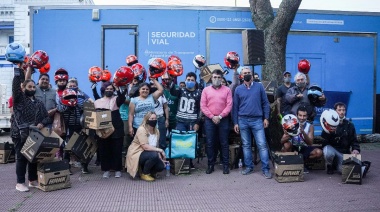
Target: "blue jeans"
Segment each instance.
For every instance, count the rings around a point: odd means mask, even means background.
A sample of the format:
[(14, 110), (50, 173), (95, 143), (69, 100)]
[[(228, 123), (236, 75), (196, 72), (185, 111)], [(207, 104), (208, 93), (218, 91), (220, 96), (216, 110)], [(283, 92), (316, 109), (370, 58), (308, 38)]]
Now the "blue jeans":
[(193, 131), (194, 129), (195, 122), (178, 122), (177, 121), (176, 130), (183, 131)]
[(323, 154), (327, 165), (331, 165), (336, 166), (337, 169), (340, 173), (342, 170), (343, 154), (338, 151), (333, 147), (329, 145), (328, 145), (323, 148)]
[(206, 151), (208, 160), (208, 164), (210, 167), (210, 165), (214, 166), (216, 157), (215, 154), (215, 148), (217, 142), (220, 142), (222, 158), (223, 158), (223, 165), (228, 167), (229, 163), (229, 146), (228, 142), (229, 126), (229, 119), (227, 118), (222, 119), (219, 124), (214, 124), (211, 118), (206, 117), (205, 120), (206, 142)]
[(164, 150), (165, 150), (167, 146), (166, 141), (166, 130), (165, 121), (165, 117), (161, 116), (163, 117), (159, 117), (157, 121), (159, 133), (160, 133), (159, 142), (159, 148), (163, 149)]
[(262, 164), (262, 172), (266, 172), (270, 170), (269, 163), (269, 156), (268, 149), (266, 141), (264, 129), (263, 122), (262, 118), (246, 118), (238, 117), (238, 123), (240, 131), (242, 141), (242, 145), (244, 157), (244, 162), (246, 167), (253, 169), (254, 167), (252, 156), (252, 142), (251, 133), (253, 134), (255, 139), (257, 148), (258, 148)]

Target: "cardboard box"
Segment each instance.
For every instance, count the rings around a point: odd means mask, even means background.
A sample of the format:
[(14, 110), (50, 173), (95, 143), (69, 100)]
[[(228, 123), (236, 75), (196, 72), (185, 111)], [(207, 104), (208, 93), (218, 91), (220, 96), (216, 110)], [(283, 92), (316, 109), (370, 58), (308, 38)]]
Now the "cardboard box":
[(98, 147), (97, 143), (93, 137), (92, 136), (88, 136), (85, 132), (81, 131), (79, 134), (75, 132), (74, 133), (69, 140), (67, 146), (66, 144), (65, 150), (71, 151), (82, 163), (89, 163), (96, 152)]
[(170, 164), (171, 172), (173, 175), (186, 174), (190, 174), (190, 159), (170, 159)]
[(8, 141), (4, 143), (0, 143), (0, 163), (4, 164), (8, 163), (15, 162), (15, 151), (13, 142), (8, 142)]
[(317, 159), (307, 159), (305, 160), (305, 164), (304, 164), (307, 169), (312, 170), (325, 170), (326, 166), (325, 164), (325, 160), (323, 156), (321, 158)]
[(274, 158), (275, 156), (275, 178), (277, 182), (300, 182), (304, 181), (304, 176), (303, 178), (304, 172), (304, 165), (303, 156), (301, 153), (299, 156), (297, 152), (276, 152)]
[(44, 191), (52, 191), (71, 187), (70, 178), (69, 167), (69, 163), (66, 161), (61, 161), (57, 160), (59, 161), (55, 161), (44, 163), (39, 164), (38, 171), (37, 170), (38, 180), (38, 188)]
[(347, 154), (343, 154), (342, 171), (342, 183), (349, 184), (357, 184), (361, 185), (362, 183), (362, 170), (361, 155)]
[(103, 129), (112, 127), (111, 111), (84, 111), (84, 117), (85, 121), (84, 126), (85, 124), (85, 128), (96, 129)]
[(243, 162), (243, 155), (239, 154), (240, 146), (241, 145), (235, 144), (231, 145), (229, 145), (229, 163), (230, 169), (233, 169), (238, 168), (239, 159), (242, 159), (242, 164)]
[(32, 163), (39, 162), (43, 162), (50, 161), (55, 158), (56, 152), (58, 152), (61, 145), (64, 140), (54, 132), (49, 130), (48, 128), (44, 128), (40, 130), (34, 129), (31, 128), (29, 135), (26, 141), (21, 150), (21, 153), (26, 157), (28, 161)]

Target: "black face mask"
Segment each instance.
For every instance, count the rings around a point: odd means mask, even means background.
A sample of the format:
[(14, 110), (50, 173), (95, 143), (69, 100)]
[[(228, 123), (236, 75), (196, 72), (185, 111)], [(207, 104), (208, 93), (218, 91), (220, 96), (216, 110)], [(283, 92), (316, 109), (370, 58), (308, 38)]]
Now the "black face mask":
[(251, 81), (252, 77), (252, 75), (248, 74), (249, 75), (244, 75), (243, 79), (244, 77), (244, 81), (248, 82)]
[(104, 93), (106, 97), (110, 97), (114, 95), (112, 94), (115, 92), (111, 91), (105, 91)]
[(148, 125), (150, 125), (152, 127), (156, 127), (157, 124), (157, 120), (148, 120)]
[(34, 96), (34, 95), (36, 91), (35, 90), (29, 91), (31, 90), (26, 90), (26, 88), (24, 92), (27, 97), (30, 97)]
[(59, 90), (64, 90), (66, 87), (66, 85), (58, 85)]

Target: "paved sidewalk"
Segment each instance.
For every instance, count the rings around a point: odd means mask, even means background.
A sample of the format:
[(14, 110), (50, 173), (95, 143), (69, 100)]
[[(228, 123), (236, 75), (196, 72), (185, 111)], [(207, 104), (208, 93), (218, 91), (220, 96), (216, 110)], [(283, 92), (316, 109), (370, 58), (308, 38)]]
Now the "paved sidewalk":
[(205, 174), (207, 159), (203, 159), (200, 164), (194, 163), (197, 169), (192, 171), (191, 175), (173, 176), (167, 177), (162, 173), (162, 177), (155, 182), (149, 183), (136, 179), (132, 179), (124, 172), (122, 178), (116, 178), (102, 179), (101, 167), (90, 164), (91, 174), (82, 175), (79, 168), (73, 168), (75, 174), (71, 176), (72, 188), (49, 192), (45, 192), (32, 188), (30, 192), (23, 193), (15, 190), (16, 179), (15, 170), (15, 163), (7, 164), (0, 164), (1, 173), (0, 178), (0, 211), (36, 211), (41, 212), (56, 211), (380, 211), (380, 171), (378, 167), (380, 163), (380, 143), (374, 144), (362, 144), (362, 158), (373, 162), (369, 173), (361, 185), (341, 184), (341, 175), (335, 174), (330, 176), (323, 171), (312, 171), (305, 175), (305, 182), (291, 183), (279, 183), (272, 179), (268, 180), (262, 176), (260, 164), (256, 166), (253, 174), (246, 176), (241, 175), (237, 170), (232, 170), (229, 175), (222, 175), (222, 166), (216, 166), (215, 172), (209, 175)]

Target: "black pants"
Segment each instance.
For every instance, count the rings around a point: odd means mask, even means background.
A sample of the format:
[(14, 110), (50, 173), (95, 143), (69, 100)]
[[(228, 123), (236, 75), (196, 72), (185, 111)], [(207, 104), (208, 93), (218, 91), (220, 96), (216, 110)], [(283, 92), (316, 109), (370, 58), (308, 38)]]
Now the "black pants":
[(28, 179), (29, 181), (33, 181), (37, 180), (37, 163), (31, 163), (26, 159), (24, 155), (21, 154), (21, 150), (26, 140), (27, 139), (24, 140), (12, 138), (13, 143), (15, 144), (16, 162), (16, 167), (17, 183), (25, 183), (25, 177), (27, 166), (28, 168)]
[(139, 160), (139, 164), (142, 168), (142, 173), (144, 174), (148, 174), (160, 172), (164, 170), (165, 168), (165, 166), (161, 159), (159, 157), (158, 152), (152, 151), (143, 151), (140, 156)]
[(110, 171), (111, 169), (117, 171), (121, 171), (122, 169), (122, 159), (123, 141), (123, 137), (117, 138), (112, 138), (112, 136), (108, 137), (110, 138), (104, 139), (100, 139), (98, 140), (100, 156), (101, 156), (101, 170), (104, 171)]

